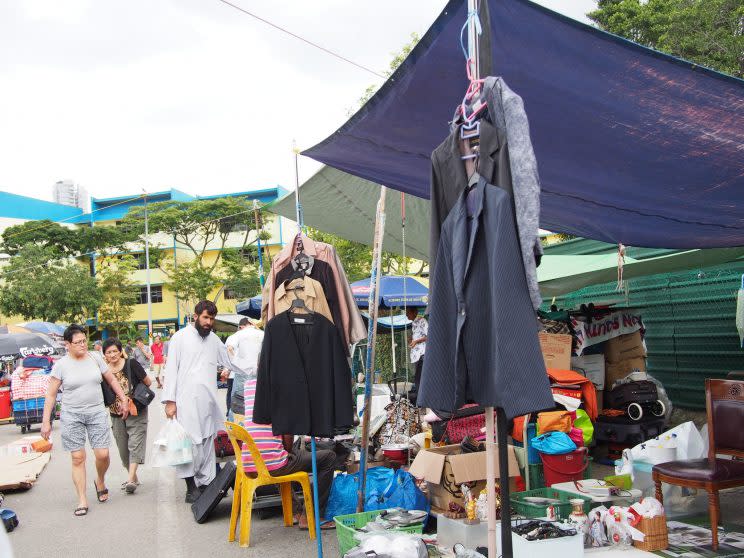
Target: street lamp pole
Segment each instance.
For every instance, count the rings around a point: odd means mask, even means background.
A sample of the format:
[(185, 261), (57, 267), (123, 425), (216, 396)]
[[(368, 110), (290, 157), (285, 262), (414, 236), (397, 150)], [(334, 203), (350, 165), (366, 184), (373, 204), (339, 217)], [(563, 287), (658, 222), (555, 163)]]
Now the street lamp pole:
[(152, 336), (152, 312), (151, 289), (149, 251), (148, 206), (147, 193), (143, 187), (144, 197), (145, 237), (146, 281), (146, 282), (148, 317), (148, 345), (151, 344), (150, 340)]

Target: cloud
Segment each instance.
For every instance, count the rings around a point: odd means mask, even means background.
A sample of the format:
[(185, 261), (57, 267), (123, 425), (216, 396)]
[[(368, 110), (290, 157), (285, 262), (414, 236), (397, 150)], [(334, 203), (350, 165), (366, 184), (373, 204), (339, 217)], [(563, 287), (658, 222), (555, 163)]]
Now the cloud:
[[(341, 125), (368, 85), (379, 83), (378, 78), (312, 48), (216, 0), (129, 0), (125, 3), (102, 0), (26, 0), (0, 4), (0, 80), (4, 85), (0, 107), (0, 151), (5, 155), (0, 171), (0, 189), (50, 199), (52, 183), (60, 179), (75, 179), (97, 197), (123, 195), (145, 188), (152, 191), (173, 187), (195, 194), (207, 194), (294, 183), (292, 139), (305, 149)], [(393, 54), (409, 41), (411, 31), (423, 34), (445, 5), (444, 0), (380, 0), (352, 3), (342, 0), (299, 2), (292, 0), (230, 0), (264, 17), (376, 71), (385, 71)], [(317, 169), (317, 164), (303, 159), (300, 171), (304, 179)], [(571, 7), (587, 4), (592, 9), (592, 0), (571, 3)], [(554, 0), (544, 0), (546, 4), (568, 4)]]

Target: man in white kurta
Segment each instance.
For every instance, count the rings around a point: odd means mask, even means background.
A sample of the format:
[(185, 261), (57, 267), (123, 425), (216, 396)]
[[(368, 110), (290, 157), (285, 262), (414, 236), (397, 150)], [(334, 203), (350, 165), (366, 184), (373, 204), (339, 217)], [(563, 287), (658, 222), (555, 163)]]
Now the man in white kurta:
[(193, 323), (175, 333), (170, 342), (168, 358), (165, 368), (165, 382), (161, 400), (165, 405), (166, 417), (175, 417), (193, 440), (193, 462), (176, 467), (179, 477), (185, 479), (187, 486), (186, 503), (193, 503), (200, 493), (216, 476), (216, 458), (214, 448), (214, 437), (223, 424), (224, 417), (220, 407), (217, 389), (217, 368), (219, 364), (229, 370), (230, 364), (227, 350), (221, 341), (212, 331), (217, 309), (212, 301), (202, 301), (196, 305)]

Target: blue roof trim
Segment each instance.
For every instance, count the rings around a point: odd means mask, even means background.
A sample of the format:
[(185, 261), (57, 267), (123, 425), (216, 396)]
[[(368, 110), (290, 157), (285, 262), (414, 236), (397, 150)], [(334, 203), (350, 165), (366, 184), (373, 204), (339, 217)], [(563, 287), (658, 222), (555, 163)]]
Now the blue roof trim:
[(0, 191), (0, 217), (29, 220), (40, 220), (63, 221), (71, 223), (76, 223), (75, 218), (83, 214), (83, 210), (79, 208), (33, 198), (7, 192)]

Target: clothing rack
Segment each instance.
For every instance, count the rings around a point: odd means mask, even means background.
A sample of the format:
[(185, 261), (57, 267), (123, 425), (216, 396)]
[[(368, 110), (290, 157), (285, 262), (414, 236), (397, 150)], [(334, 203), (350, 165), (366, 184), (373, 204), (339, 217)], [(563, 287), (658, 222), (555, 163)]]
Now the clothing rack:
[[(318, 484), (317, 451), (315, 437), (311, 436), (311, 454), (313, 481), (313, 490), (314, 512), (315, 530), (317, 546), (317, 554), (318, 558), (323, 558), (322, 531), (321, 532), (319, 501)], [(293, 147), (295, 167), (295, 184), (296, 216), (298, 228), (298, 232), (295, 241), (298, 252), (304, 250), (302, 243), (301, 234), (304, 226), (302, 210), (300, 202), (299, 186), (298, 163), (299, 151), (293, 141)]]

